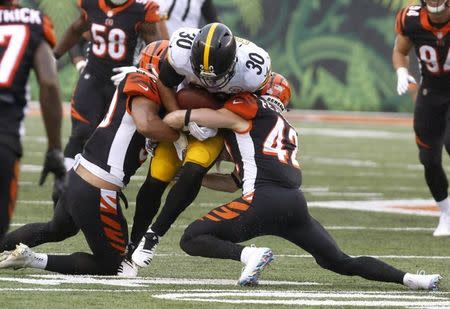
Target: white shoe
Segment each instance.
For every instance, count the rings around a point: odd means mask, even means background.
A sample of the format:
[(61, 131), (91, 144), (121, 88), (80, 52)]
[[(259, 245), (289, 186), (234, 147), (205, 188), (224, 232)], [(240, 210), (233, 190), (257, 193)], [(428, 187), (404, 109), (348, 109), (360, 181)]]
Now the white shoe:
[(250, 256), (247, 264), (243, 269), (240, 277), (237, 283), (241, 286), (254, 286), (258, 285), (258, 281), (262, 270), (271, 263), (274, 259), (273, 253), (270, 248), (255, 248), (255, 252)]
[(442, 278), (443, 277), (438, 274), (427, 275), (423, 272), (419, 272), (418, 274), (412, 274), (408, 273), (404, 275), (403, 281), (404, 285), (412, 289), (417, 290), (423, 289), (424, 290), (430, 290), (434, 291), (438, 290), (439, 283)]
[(129, 260), (126, 258), (124, 258), (118, 269), (117, 276), (124, 277), (137, 277), (138, 273), (138, 267), (134, 262)]
[(152, 232), (147, 232), (141, 240), (138, 246), (132, 255), (132, 261), (140, 267), (145, 267), (149, 266), (155, 254), (156, 247), (159, 243), (159, 236)]
[(437, 237), (444, 236), (450, 236), (450, 214), (445, 213), (441, 213), (439, 221), (439, 223), (433, 234), (433, 236)]
[(4, 258), (0, 263), (0, 268), (9, 268), (18, 269), (28, 267), (33, 261), (36, 257), (34, 252), (27, 246), (21, 243), (15, 247), (17, 248)]

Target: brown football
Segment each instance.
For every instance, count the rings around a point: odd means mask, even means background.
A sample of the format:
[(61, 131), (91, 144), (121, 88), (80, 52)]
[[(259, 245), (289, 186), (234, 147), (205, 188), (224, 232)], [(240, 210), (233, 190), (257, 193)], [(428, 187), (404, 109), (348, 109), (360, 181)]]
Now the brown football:
[(189, 109), (204, 108), (219, 109), (221, 106), (220, 102), (216, 99), (214, 95), (210, 93), (206, 90), (201, 88), (184, 88), (176, 93), (176, 97), (178, 104), (181, 109)]

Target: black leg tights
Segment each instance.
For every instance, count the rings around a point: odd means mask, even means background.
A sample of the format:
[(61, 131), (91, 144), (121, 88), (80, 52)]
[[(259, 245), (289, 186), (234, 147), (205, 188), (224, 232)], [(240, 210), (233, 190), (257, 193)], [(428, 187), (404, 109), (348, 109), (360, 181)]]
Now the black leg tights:
[(200, 190), (203, 177), (209, 169), (193, 163), (186, 163), (181, 169), (181, 173), (178, 180), (169, 192), (163, 208), (152, 226), (152, 230), (159, 236), (164, 236), (178, 216), (192, 203), (198, 194), (199, 190)]

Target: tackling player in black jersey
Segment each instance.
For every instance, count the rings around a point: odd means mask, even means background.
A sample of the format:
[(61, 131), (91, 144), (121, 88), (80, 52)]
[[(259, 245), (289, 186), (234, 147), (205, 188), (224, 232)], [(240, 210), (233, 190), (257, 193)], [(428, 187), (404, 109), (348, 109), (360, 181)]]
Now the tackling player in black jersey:
[(309, 215), (307, 203), (300, 188), (301, 182), (301, 170), (297, 161), (298, 137), (297, 132), (282, 115), (290, 97), (289, 85), (281, 75), (273, 73), (261, 96), (248, 93), (239, 94), (227, 101), (222, 109), (216, 110), (207, 109), (181, 110), (170, 113), (163, 120), (175, 128), (181, 128), (187, 119), (207, 127), (226, 128), (225, 143), (228, 151), (236, 165), (239, 176), (242, 181), (242, 196), (213, 210), (187, 227), (180, 242), (181, 248), (190, 255), (242, 261), (245, 266), (238, 281), (238, 285), (247, 286), (257, 285), (261, 271), (273, 260), (273, 254), (270, 248), (245, 247), (237, 243), (265, 235), (274, 235), (290, 241), (310, 253), (321, 267), (343, 275), (353, 276), (357, 275), (370, 280), (398, 283), (417, 289), (437, 289), (441, 277), (437, 275), (415, 275), (403, 272), (375, 258), (363, 256), (354, 258), (343, 253), (322, 225)]
[[(15, 268), (32, 267), (67, 274), (115, 275), (124, 255), (128, 239), (128, 228), (121, 209), (120, 198), (127, 202), (121, 191), (138, 168), (146, 159), (145, 137), (166, 141), (175, 141), (181, 135), (164, 123), (160, 117), (163, 111), (155, 77), (144, 69), (127, 75), (117, 88), (107, 112), (103, 119), (85, 145), (83, 153), (78, 157), (74, 166), (67, 175), (67, 190), (57, 203), (52, 220), (46, 223), (34, 223), (25, 225), (6, 235), (0, 245), (0, 250), (12, 250), (17, 246), (13, 252), (6, 251), (0, 254), (0, 268)], [(93, 254), (79, 252), (69, 255), (51, 255), (35, 253), (29, 248), (48, 242), (58, 242), (77, 234), (81, 229)]]
[(434, 199), (439, 206), (441, 211), (439, 223), (433, 234), (435, 236), (450, 236), (450, 201), (448, 197), (448, 181), (442, 163), (442, 156), (443, 146), (450, 155), (450, 13), (449, 0), (422, 0), (422, 5), (410, 6), (400, 11), (397, 16), (396, 23), (397, 36), (392, 58), (394, 67), (397, 71), (398, 81), (397, 91), (400, 95), (406, 92), (410, 83), (416, 82), (408, 73), (409, 61), (408, 56), (409, 52), (413, 47), (420, 62), (421, 76), (420, 87), (417, 97), (414, 112), (414, 128), (420, 161), (424, 168), (426, 182)]

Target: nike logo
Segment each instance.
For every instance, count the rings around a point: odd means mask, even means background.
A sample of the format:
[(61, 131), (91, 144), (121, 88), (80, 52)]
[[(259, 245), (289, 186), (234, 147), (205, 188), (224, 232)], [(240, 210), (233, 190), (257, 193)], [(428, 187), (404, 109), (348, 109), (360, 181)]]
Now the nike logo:
[(138, 84), (144, 91), (148, 91), (149, 89), (149, 87), (147, 86), (143, 86), (142, 84)]
[(234, 104), (242, 104), (243, 102), (244, 101), (234, 99), (232, 102)]

